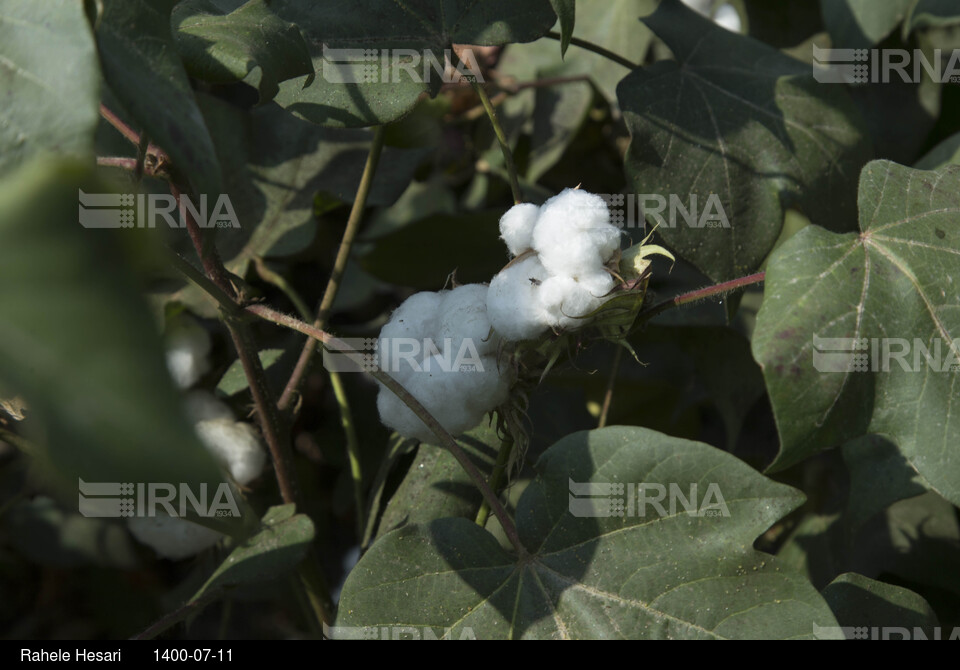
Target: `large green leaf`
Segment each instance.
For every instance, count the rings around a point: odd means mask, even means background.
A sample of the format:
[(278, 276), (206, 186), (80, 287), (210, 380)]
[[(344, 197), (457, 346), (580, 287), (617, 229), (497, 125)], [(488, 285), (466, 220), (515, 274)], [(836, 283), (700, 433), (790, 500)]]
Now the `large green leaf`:
[[(420, 444), (409, 470), (388, 503), (380, 520), (377, 532), (377, 538), (406, 524), (421, 524), (445, 517), (475, 517), (482, 500), (480, 493), (460, 464), (447, 449), (427, 444)], [(459, 438), (458, 442), (485, 476), (489, 478), (500, 444), (495, 428), (488, 425), (481, 425)]]
[(893, 32), (896, 27), (903, 21), (915, 0), (887, 0), (880, 2), (873, 0), (820, 0), (824, 20), (836, 48), (852, 49), (873, 47)]
[(869, 636), (868, 628), (877, 627), (895, 628), (909, 635), (917, 628), (922, 629), (929, 638), (933, 633), (932, 629), (939, 623), (933, 610), (924, 598), (905, 588), (873, 580), (855, 573), (844, 573), (824, 588), (823, 594), (841, 625), (853, 634), (847, 636), (856, 640), (861, 633), (865, 638)]
[[(957, 374), (949, 368), (959, 362), (952, 344), (960, 335), (960, 285), (953, 278), (960, 275), (960, 237), (957, 227), (960, 167), (950, 166), (934, 172), (918, 171), (881, 160), (864, 168), (860, 189), (861, 232), (838, 235), (811, 225), (786, 242), (770, 260), (764, 302), (759, 313), (753, 343), (754, 355), (763, 368), (781, 440), (781, 451), (772, 468), (783, 468), (819, 451), (870, 432), (893, 440), (910, 463), (934, 489), (955, 503), (960, 502), (960, 459), (956, 458), (960, 427), (953, 417), (953, 402), (958, 399)], [(905, 345), (909, 353), (902, 361), (890, 357)], [(843, 342), (817, 342), (816, 338), (851, 338)], [(929, 365), (922, 356), (925, 347), (935, 360)]]
[(22, 0), (0, 0), (0, 99), (4, 100), (0, 117), (0, 172), (10, 169), (34, 153), (44, 151), (61, 155), (83, 155), (92, 152), (94, 130), (98, 120), (98, 66), (94, 42), (81, 3), (70, 0), (49, 0), (45, 2), (26, 2)]
[(105, 79), (112, 91), (149, 138), (168, 153), (175, 166), (190, 182), (196, 194), (205, 194), (215, 200), (221, 192), (220, 168), (216, 160), (212, 141), (190, 86), (187, 74), (179, 57), (171, 31), (171, 10), (177, 0), (102, 0), (103, 13), (97, 26), (96, 35)]
[(276, 99), (278, 103), (311, 122), (335, 126), (361, 126), (381, 124), (397, 119), (411, 109), (423, 91), (436, 91), (443, 82), (440, 74), (426, 64), (428, 55), (436, 59), (442, 68), (445, 52), (453, 44), (494, 45), (535, 40), (547, 32), (557, 18), (547, 0), (488, 0), (481, 2), (470, 0), (407, 0), (388, 4), (375, 0), (330, 0), (320, 3), (305, 3), (294, 0), (280, 0), (272, 6), (280, 16), (297, 24), (307, 38), (313, 54), (314, 74), (284, 82)]
[[(835, 626), (835, 620), (821, 597), (805, 579), (781, 567), (776, 559), (751, 548), (755, 538), (804, 500), (798, 491), (766, 479), (730, 455), (702, 444), (668, 437), (645, 429), (617, 427), (569, 435), (547, 451), (537, 464), (541, 476), (525, 490), (518, 504), (517, 523), (520, 535), (531, 555), (520, 559), (502, 549), (492, 535), (465, 519), (442, 519), (427, 525), (407, 526), (385, 536), (373, 546), (347, 578), (340, 603), (337, 633), (348, 635), (380, 626), (424, 628), (451, 638), (639, 638), (812, 637), (814, 625)], [(692, 483), (699, 487), (692, 504), (702, 512), (642, 506), (645, 516), (619, 516), (613, 504), (626, 496), (608, 486), (637, 483), (675, 485), (690, 497)], [(571, 482), (600, 485), (593, 505), (583, 498), (572, 501)], [(717, 515), (706, 513), (709, 485), (716, 484), (725, 505), (713, 508)], [(598, 516), (584, 516), (591, 508)]]
[(816, 83), (809, 67), (753, 39), (726, 31), (673, 0), (665, 0), (645, 22), (670, 48), (677, 58), (633, 71), (618, 87), (618, 95), (632, 138), (625, 165), (631, 189), (636, 193), (678, 198), (688, 208), (695, 195), (702, 210), (712, 195), (718, 198), (729, 227), (699, 228), (677, 218), (659, 229), (666, 242), (711, 278), (719, 281), (741, 276), (758, 268), (778, 240), (787, 206), (802, 210), (813, 222), (839, 231), (852, 229), (855, 221), (854, 194), (858, 169), (869, 158), (867, 144), (857, 127), (859, 118), (843, 87)]
[(273, 99), (278, 90), (278, 82), (312, 72), (312, 64), (306, 43), (296, 27), (274, 15), (265, 0), (253, 0), (235, 8), (236, 0), (188, 0), (179, 4), (173, 9), (172, 18), (177, 46), (188, 72), (194, 77), (216, 83), (229, 83), (249, 77), (248, 81), (260, 91), (261, 101)]
[[(222, 479), (218, 466), (190, 428), (164, 363), (163, 349), (157, 328), (138, 291), (138, 279), (123, 260), (133, 247), (120, 245), (110, 230), (84, 229), (77, 220), (77, 190), (94, 193), (104, 190), (86, 171), (72, 163), (30, 163), (0, 183), (0, 286), (0, 380), (27, 400), (37, 440), (63, 476), (93, 482), (166, 482), (217, 485)], [(132, 236), (150, 234), (145, 228), (126, 231)]]

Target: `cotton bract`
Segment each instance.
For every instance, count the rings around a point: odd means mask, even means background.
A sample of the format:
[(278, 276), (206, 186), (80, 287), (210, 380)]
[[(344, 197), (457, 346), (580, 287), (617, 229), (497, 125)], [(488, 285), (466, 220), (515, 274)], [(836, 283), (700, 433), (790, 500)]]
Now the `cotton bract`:
[[(567, 189), (538, 207), (527, 204), (514, 206), (500, 219), (501, 234), (512, 254), (522, 255), (492, 279), (487, 301), (487, 311), (495, 331), (507, 339), (514, 341), (536, 338), (549, 328), (571, 329), (587, 324), (583, 317), (599, 308), (616, 283), (605, 267), (620, 248), (621, 230), (610, 223), (608, 204), (600, 196), (576, 189)], [(529, 235), (529, 249), (523, 247)]]
[[(487, 313), (488, 286), (464, 285), (453, 290), (437, 293), (424, 292), (413, 295), (398, 308), (381, 331), (377, 348), (380, 366), (418, 400), (437, 419), (447, 432), (457, 435), (479, 424), (485, 414), (508, 399), (510, 380), (498, 370), (497, 359), (498, 340), (493, 333)], [(433, 443), (436, 439), (432, 431), (390, 390), (381, 386), (378, 398), (378, 409), (383, 423), (406, 437)]]

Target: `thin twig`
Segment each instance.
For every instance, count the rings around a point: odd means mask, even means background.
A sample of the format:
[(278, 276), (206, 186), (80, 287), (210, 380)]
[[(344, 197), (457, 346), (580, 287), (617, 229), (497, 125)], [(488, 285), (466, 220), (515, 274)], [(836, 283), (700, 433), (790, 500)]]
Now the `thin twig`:
[[(619, 55), (591, 42), (572, 36), (569, 43), (592, 52), (604, 57), (631, 70), (636, 69), (638, 65)], [(559, 41), (562, 39), (560, 34), (552, 31), (546, 34), (546, 37)]]
[(646, 321), (669, 309), (713, 297), (725, 294), (744, 287), (760, 283), (765, 280), (765, 271), (689, 292), (664, 301), (638, 315), (638, 321)]
[[(358, 232), (383, 146), (385, 133), (383, 125), (376, 128), (370, 150), (335, 261), (331, 275), (317, 311), (314, 327), (319, 330), (325, 328), (336, 298), (342, 278), (349, 260), (353, 243)], [(315, 351), (317, 344), (312, 338), (308, 338), (302, 350), (294, 369), (278, 401), (278, 408), (282, 411), (288, 410), (305, 376)]]

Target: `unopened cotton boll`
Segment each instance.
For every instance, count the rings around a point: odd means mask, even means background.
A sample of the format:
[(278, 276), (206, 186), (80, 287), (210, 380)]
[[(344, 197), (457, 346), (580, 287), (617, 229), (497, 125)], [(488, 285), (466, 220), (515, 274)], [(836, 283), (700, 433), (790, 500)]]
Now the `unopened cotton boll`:
[(159, 556), (173, 560), (181, 560), (211, 547), (222, 537), (221, 533), (180, 518), (174, 518), (159, 512), (155, 517), (135, 517), (127, 519), (127, 526), (133, 536), (140, 542), (152, 548)]
[(490, 284), (486, 305), (488, 317), (496, 332), (510, 341), (520, 341), (537, 337), (549, 328), (549, 321), (540, 299), (540, 285), (549, 277), (538, 256), (532, 255), (509, 266), (496, 275)]
[(533, 242), (533, 233), (540, 214), (540, 208), (530, 203), (520, 203), (510, 209), (501, 217), (499, 225), (502, 238), (513, 256), (518, 256), (531, 247)]
[(165, 339), (166, 359), (167, 367), (174, 381), (179, 388), (184, 389), (188, 388), (210, 369), (208, 358), (211, 348), (211, 343), (209, 335), (203, 327), (191, 319), (187, 318), (178, 321), (170, 329)]

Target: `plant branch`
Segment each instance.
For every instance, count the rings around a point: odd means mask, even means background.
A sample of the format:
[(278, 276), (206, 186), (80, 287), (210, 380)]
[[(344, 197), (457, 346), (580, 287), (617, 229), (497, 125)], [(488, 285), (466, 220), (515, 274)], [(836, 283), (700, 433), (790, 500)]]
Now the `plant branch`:
[[(597, 54), (606, 58), (631, 70), (636, 69), (638, 65), (619, 55), (591, 42), (575, 37), (571, 37), (570, 44), (574, 45)], [(552, 31), (545, 34), (546, 37), (559, 41), (562, 39), (560, 34)]]
[(131, 127), (119, 118), (120, 117), (101, 103), (99, 108), (100, 114), (107, 122), (119, 132), (129, 141), (135, 145), (139, 145), (141, 140), (140, 135)]
[[(413, 395), (382, 369), (373, 369), (369, 373), (396, 395), (430, 428), (441, 444), (451, 452), (478, 488), (500, 522), (510, 542), (522, 557), (528, 553), (521, 543), (517, 529), (496, 495), (479, 470), (456, 441)], [(336, 337), (288, 315), (279, 312), (263, 305), (250, 305), (244, 308), (246, 312), (309, 336), (333, 351), (348, 353), (355, 351)]]
[(493, 128), (503, 155), (509, 177), (509, 181), (515, 204), (523, 202), (516, 168), (512, 152), (510, 148), (505, 134), (497, 116), (493, 105), (482, 84), (474, 80), (470, 83), (479, 97)]
[(613, 391), (615, 383), (619, 370), (622, 355), (623, 347), (617, 344), (607, 386), (602, 407), (598, 421), (598, 428), (602, 428), (606, 427), (609, 411), (612, 403)]
[[(335, 261), (331, 275), (317, 311), (314, 327), (319, 330), (323, 330), (328, 320), (350, 257), (352, 246), (359, 229), (383, 146), (385, 133), (383, 126), (378, 126), (375, 131), (370, 150)], [(288, 410), (301, 385), (313, 357), (317, 344), (312, 338), (308, 338), (292, 373), (278, 401), (278, 408), (282, 411)]]
[[(492, 490), (496, 494), (502, 486), (504, 474), (508, 466), (510, 457), (514, 446), (514, 438), (508, 431), (501, 443), (496, 460), (489, 479), (489, 485)], [(490, 511), (490, 507), (487, 501), (484, 499), (475, 519), (476, 524), (481, 527), (485, 527)]]
[(166, 614), (138, 634), (133, 636), (130, 640), (149, 640), (154, 638), (185, 619), (194, 612), (198, 612), (224, 595), (224, 591), (220, 589), (212, 589), (195, 600), (188, 601), (178, 608)]
[(653, 307), (639, 314), (639, 320), (646, 321), (672, 308), (725, 294), (744, 287), (760, 283), (765, 280), (765, 271), (689, 292), (664, 301)]

